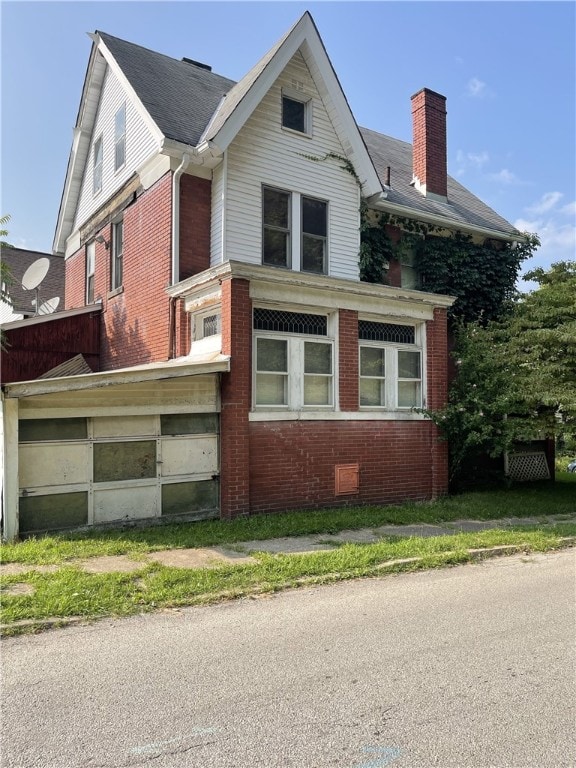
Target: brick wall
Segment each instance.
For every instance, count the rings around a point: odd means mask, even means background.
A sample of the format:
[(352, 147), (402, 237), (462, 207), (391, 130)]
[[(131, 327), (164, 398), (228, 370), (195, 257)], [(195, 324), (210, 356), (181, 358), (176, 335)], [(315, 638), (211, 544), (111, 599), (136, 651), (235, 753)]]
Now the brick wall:
[(251, 402), (251, 357), (252, 315), (248, 281), (235, 279), (222, 282), (222, 352), (232, 357), (231, 371), (222, 375), (221, 396), (222, 400), (221, 421), (221, 517), (228, 518), (250, 513), (250, 488), (249, 414)]
[[(447, 326), (447, 310), (439, 308), (434, 308), (434, 320), (426, 323), (427, 347), (427, 376), (428, 384), (427, 407), (431, 409), (438, 409), (446, 403), (448, 394), (448, 349)], [(437, 496), (447, 492), (448, 484), (448, 447), (445, 441), (440, 440), (440, 433), (434, 425), (430, 425), (434, 439), (431, 445), (430, 459), (432, 471), (432, 497)]]
[(350, 310), (339, 310), (339, 385), (340, 411), (359, 411), (359, 375), (358, 313)]
[(187, 175), (182, 175), (180, 182), (180, 281), (209, 268), (210, 264), (210, 227), (211, 205), (211, 181)]
[[(436, 446), (435, 430), (431, 422), (359, 421), (292, 421), (288, 422), (250, 422), (250, 507), (253, 514), (291, 509), (374, 503), (393, 504), (409, 499), (420, 500), (434, 497), (440, 490), (435, 485), (431, 456)], [(360, 465), (359, 493), (352, 495), (335, 495), (335, 466), (356, 463)]]

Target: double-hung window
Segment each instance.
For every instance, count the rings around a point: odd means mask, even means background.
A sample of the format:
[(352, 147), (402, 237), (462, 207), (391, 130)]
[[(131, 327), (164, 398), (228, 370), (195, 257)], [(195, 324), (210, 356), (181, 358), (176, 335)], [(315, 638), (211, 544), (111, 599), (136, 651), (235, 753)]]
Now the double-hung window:
[(360, 407), (388, 409), (392, 410), (417, 408), (422, 406), (422, 361), (421, 336), (423, 329), (417, 326), (359, 320), (359, 351)]
[(264, 186), (262, 195), (263, 205), (262, 217), (263, 227), (263, 241), (262, 258), (263, 264), (319, 274), (328, 274), (328, 205), (325, 201), (295, 193)]
[(86, 263), (85, 300), (86, 304), (90, 304), (94, 302), (94, 288), (95, 266), (95, 241), (92, 241), (86, 245)]
[(93, 147), (93, 194), (95, 195), (100, 192), (102, 188), (103, 172), (103, 139), (101, 135), (95, 140)]
[(115, 290), (121, 288), (123, 281), (123, 250), (124, 246), (123, 241), (123, 221), (121, 220), (113, 224), (112, 235), (111, 273), (111, 290)]
[(256, 407), (280, 408), (291, 410), (306, 408), (333, 408), (334, 398), (334, 355), (333, 340), (328, 337), (328, 319), (326, 315), (307, 314), (256, 308), (254, 314), (254, 403)]
[(282, 128), (309, 136), (312, 134), (312, 101), (309, 96), (295, 90), (283, 89), (281, 110), (282, 114)]
[(116, 172), (125, 164), (126, 156), (126, 106), (124, 103), (117, 111), (115, 115), (115, 157), (114, 166)]

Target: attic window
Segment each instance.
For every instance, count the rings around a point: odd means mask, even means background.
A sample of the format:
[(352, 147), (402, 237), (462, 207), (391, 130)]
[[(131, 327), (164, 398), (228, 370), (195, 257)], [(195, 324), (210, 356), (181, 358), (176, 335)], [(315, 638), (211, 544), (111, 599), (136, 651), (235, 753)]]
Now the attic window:
[(103, 148), (102, 135), (95, 142), (93, 146), (93, 194), (95, 195), (101, 191), (102, 187), (103, 152)]
[(311, 135), (311, 101), (303, 94), (292, 92), (283, 91), (282, 96), (282, 127), (289, 130), (308, 135)]
[(126, 106), (124, 103), (117, 111), (115, 115), (115, 171), (119, 170), (125, 164), (126, 154)]

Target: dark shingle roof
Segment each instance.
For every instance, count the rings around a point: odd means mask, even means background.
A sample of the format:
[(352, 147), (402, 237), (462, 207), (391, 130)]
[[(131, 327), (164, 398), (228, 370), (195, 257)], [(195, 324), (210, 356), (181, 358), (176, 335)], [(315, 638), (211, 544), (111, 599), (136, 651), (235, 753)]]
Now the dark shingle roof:
[(514, 227), (453, 178), (448, 175), (448, 203), (437, 202), (425, 197), (412, 185), (412, 145), (365, 128), (359, 128), (380, 179), (384, 186), (386, 181), (387, 167), (391, 167), (391, 186), (387, 195), (387, 201), (394, 204), (407, 207), (435, 217), (441, 217), (472, 226), (489, 229), (508, 234), (518, 233)]
[(50, 265), (46, 276), (39, 286), (39, 305), (56, 296), (60, 298), (59, 308), (64, 309), (65, 271), (65, 265), (63, 256), (11, 247), (2, 245), (0, 258), (9, 268), (11, 280), (7, 287), (15, 313), (29, 315), (35, 313), (36, 307), (32, 302), (37, 298), (34, 290), (25, 291), (22, 285), (22, 279), (27, 269), (37, 260), (41, 258), (49, 258)]
[(98, 32), (149, 113), (164, 135), (168, 138), (193, 146), (197, 145), (206, 127), (224, 95), (235, 85), (234, 81), (216, 74), (202, 67), (185, 61), (181, 61), (122, 40), (102, 32)]
[[(221, 126), (282, 42), (282, 39), (238, 84), (199, 66), (163, 55), (99, 31), (100, 36), (114, 57), (137, 94), (155, 122), (166, 137), (196, 147), (211, 120), (215, 118), (210, 130), (210, 136)], [(514, 227), (454, 179), (448, 176), (448, 204), (436, 202), (422, 196), (410, 183), (412, 179), (412, 146), (408, 143), (383, 135), (369, 129), (359, 128), (378, 175), (384, 187), (387, 166), (391, 166), (391, 188), (387, 198), (389, 202), (436, 217), (474, 227), (484, 228), (511, 235), (516, 233)], [(226, 93), (228, 97), (215, 117), (215, 113)]]

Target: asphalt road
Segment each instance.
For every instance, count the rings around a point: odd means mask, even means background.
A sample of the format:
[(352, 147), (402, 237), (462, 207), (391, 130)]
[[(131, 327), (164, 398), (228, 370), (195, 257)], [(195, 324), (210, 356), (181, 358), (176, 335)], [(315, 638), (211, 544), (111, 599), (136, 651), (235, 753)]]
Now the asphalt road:
[(505, 558), (480, 564), (292, 591), (270, 597), (80, 626), (2, 642), (3, 768), (121, 768), (125, 766), (222, 768), (287, 767), (301, 768), (468, 767), (559, 768), (576, 766), (575, 591), (576, 561), (574, 550), (542, 556)]

